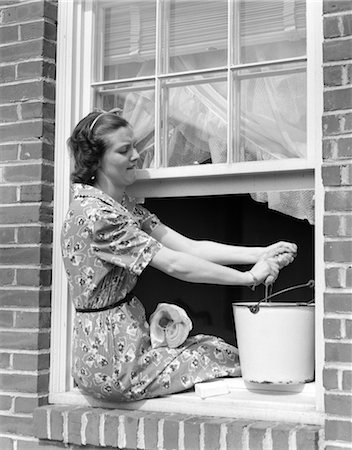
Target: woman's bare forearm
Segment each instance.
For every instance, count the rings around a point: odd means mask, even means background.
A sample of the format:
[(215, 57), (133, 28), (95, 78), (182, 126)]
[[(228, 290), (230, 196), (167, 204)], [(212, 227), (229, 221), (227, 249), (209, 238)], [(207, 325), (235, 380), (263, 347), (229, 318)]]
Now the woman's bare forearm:
[(238, 264), (255, 264), (263, 255), (265, 251), (265, 247), (252, 247), (228, 245), (211, 241), (193, 241), (193, 244), (190, 248), (189, 252), (193, 255), (206, 260), (219, 264), (227, 265)]

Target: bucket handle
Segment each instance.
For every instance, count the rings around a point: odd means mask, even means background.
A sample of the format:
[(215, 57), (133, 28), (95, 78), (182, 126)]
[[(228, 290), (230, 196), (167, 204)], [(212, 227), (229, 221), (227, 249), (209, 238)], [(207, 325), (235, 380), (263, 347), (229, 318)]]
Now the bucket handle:
[[(313, 288), (315, 284), (314, 280), (310, 279), (307, 283), (297, 285), (284, 289), (273, 294), (269, 295), (258, 301), (255, 305), (249, 306), (248, 307), (250, 311), (254, 314), (258, 313), (260, 308), (259, 307), (260, 303), (285, 292), (286, 292), (300, 288), (307, 287)], [(311, 303), (315, 300), (314, 299), (308, 302), (303, 304), (306, 305)]]

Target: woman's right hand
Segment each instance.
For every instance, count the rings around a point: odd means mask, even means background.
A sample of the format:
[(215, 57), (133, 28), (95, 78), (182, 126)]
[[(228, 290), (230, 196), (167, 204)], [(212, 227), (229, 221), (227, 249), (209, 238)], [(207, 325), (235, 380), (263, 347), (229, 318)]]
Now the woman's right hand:
[(264, 281), (266, 285), (274, 283), (278, 276), (280, 267), (278, 262), (276, 258), (267, 258), (259, 260), (251, 269), (250, 272), (257, 280), (257, 284), (262, 284)]

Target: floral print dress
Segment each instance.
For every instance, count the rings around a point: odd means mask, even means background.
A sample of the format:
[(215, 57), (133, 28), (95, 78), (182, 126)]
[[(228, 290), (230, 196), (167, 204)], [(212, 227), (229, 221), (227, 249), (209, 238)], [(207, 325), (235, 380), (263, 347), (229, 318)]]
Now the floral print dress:
[[(237, 349), (219, 338), (205, 335), (190, 336), (180, 347), (172, 349), (166, 347), (152, 348), (144, 307), (137, 297), (132, 296), (131, 300), (109, 309), (96, 312), (76, 312), (74, 322), (72, 375), (79, 388), (94, 397), (113, 401), (130, 401), (166, 395), (191, 388), (195, 383), (220, 377), (241, 375)], [(160, 222), (156, 216), (126, 196), (121, 204), (98, 189), (88, 185), (73, 184), (73, 198), (62, 229), (62, 254), (70, 289), (70, 294), (74, 307), (81, 310), (106, 307), (125, 297), (134, 287), (140, 274), (163, 246), (150, 235)]]

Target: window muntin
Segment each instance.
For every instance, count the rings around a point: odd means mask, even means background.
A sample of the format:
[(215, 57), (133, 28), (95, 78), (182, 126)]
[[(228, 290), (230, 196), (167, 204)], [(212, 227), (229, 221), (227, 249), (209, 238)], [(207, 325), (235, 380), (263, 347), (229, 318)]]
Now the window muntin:
[[(137, 131), (137, 138), (141, 152), (140, 169), (161, 168), (210, 164), (291, 159), (307, 159), (306, 109), (306, 4), (305, 0), (246, 1), (210, 0), (205, 1), (197, 0), (126, 1), (95, 1), (95, 25), (100, 42), (95, 49), (96, 79), (92, 84), (95, 91), (95, 105), (107, 104), (104, 109), (109, 110), (109, 106), (122, 108), (122, 113)], [(127, 80), (151, 83), (154, 87), (146, 96), (140, 91), (118, 98), (119, 84), (123, 90)], [(109, 83), (113, 84), (117, 95), (110, 103), (105, 99)]]

